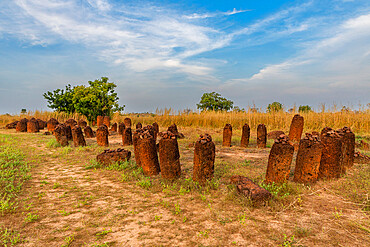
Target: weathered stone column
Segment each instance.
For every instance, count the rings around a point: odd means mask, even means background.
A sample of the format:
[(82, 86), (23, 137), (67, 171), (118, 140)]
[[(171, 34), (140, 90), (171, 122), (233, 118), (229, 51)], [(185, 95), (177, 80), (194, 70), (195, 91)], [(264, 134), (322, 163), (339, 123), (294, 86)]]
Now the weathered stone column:
[(108, 116), (104, 116), (103, 120), (103, 124), (105, 124), (109, 130), (110, 126), (110, 117)]
[(354, 165), (355, 144), (355, 135), (351, 130), (349, 127), (343, 127), (340, 131), (343, 137), (343, 145), (342, 149), (343, 157), (343, 161), (342, 159), (344, 169), (343, 170), (344, 173), (350, 168)]
[(95, 136), (93, 131), (91, 127), (90, 126), (86, 126), (84, 129), (84, 133), (86, 138), (94, 138)]
[(110, 131), (117, 132), (117, 123), (114, 123), (111, 128)]
[(214, 172), (215, 152), (215, 146), (210, 135), (206, 134), (205, 135), (201, 135), (199, 139), (195, 143), (194, 153), (193, 180), (200, 183), (200, 184), (204, 184), (207, 180), (212, 180)]
[(180, 159), (180, 155), (176, 136), (170, 132), (160, 132), (159, 135), (161, 138), (159, 142), (159, 156), (160, 164), (161, 176), (166, 179), (174, 179), (180, 177), (181, 173)]
[(177, 137), (179, 133), (177, 128), (176, 124), (172, 124), (172, 125), (168, 127), (167, 131), (169, 131), (176, 135)]
[(17, 124), (16, 127), (16, 131), (19, 132), (27, 132), (27, 127), (28, 119), (24, 118), (25, 119), (21, 119)]
[(125, 128), (131, 128), (132, 124), (131, 119), (129, 118), (125, 118), (124, 120)]
[(69, 141), (73, 140), (72, 133), (72, 131), (70, 125), (64, 123), (63, 126), (64, 124), (64, 128), (66, 135), (68, 141)]
[(311, 133), (306, 133), (306, 136), (300, 140), (298, 152), (296, 160), (296, 163), (293, 181), (301, 183), (312, 183), (316, 182), (318, 177), (321, 158), (323, 146), (320, 141), (319, 136), (310, 134)]
[(259, 124), (257, 128), (257, 148), (266, 148), (267, 136), (267, 130), (265, 125), (263, 124)]
[(104, 124), (104, 116), (97, 116), (97, 127), (99, 127)]
[(265, 182), (270, 183), (274, 182), (277, 183), (284, 183), (289, 177), (290, 170), (290, 166), (292, 161), (294, 152), (294, 148), (289, 141), (289, 138), (285, 135), (280, 135), (275, 141), (272, 147), (270, 152), (266, 174)]
[(108, 137), (109, 133), (108, 129), (106, 125), (102, 124), (103, 125), (99, 126), (96, 132), (97, 144), (100, 146), (109, 146), (109, 144)]
[(156, 141), (157, 140), (157, 136), (159, 132), (159, 126), (155, 121), (152, 125), (155, 131), (154, 137)]
[(38, 125), (39, 126), (39, 130), (43, 130), (46, 126), (46, 122), (40, 119), (37, 119)]
[(223, 141), (222, 146), (231, 147), (232, 133), (232, 128), (231, 124), (226, 124), (223, 130)]
[(123, 135), (123, 132), (125, 128), (125, 124), (124, 123), (120, 123), (118, 127), (118, 134)]
[(58, 143), (62, 146), (67, 146), (69, 144), (68, 141), (66, 134), (66, 128), (64, 124), (58, 124), (54, 130), (54, 135)]
[(248, 147), (249, 143), (250, 133), (250, 128), (248, 124), (244, 124), (242, 130), (241, 143), (241, 147)]
[(136, 124), (136, 129), (138, 129), (142, 128), (142, 124), (140, 122)]
[(72, 132), (73, 142), (75, 147), (80, 146), (86, 146), (86, 144), (82, 131), (81, 127), (77, 125), (76, 125), (72, 128)]
[(302, 135), (304, 124), (304, 118), (298, 114), (295, 114), (291, 122), (289, 134), (289, 140), (293, 142), (300, 142), (301, 137)]
[(71, 130), (76, 124), (77, 126), (77, 121), (73, 119), (68, 119), (65, 123), (65, 124), (70, 126)]
[(139, 152), (140, 162), (142, 168), (145, 176), (151, 176), (158, 175), (160, 171), (160, 167), (159, 165), (156, 144), (154, 138), (147, 129), (142, 132), (143, 133), (139, 133), (139, 137), (140, 141), (138, 142), (137, 151)]
[(139, 150), (138, 147), (140, 140), (141, 142), (140, 135), (144, 132), (142, 128), (139, 128), (138, 130), (137, 128), (133, 134), (133, 143), (134, 149), (135, 161), (137, 165), (137, 166), (141, 167), (140, 156)]
[(35, 118), (31, 118), (27, 123), (27, 132), (30, 133), (35, 133), (39, 132), (39, 126), (37, 120)]
[(49, 132), (53, 133), (55, 129), (59, 123), (58, 120), (57, 120), (54, 118), (50, 118), (47, 122), (47, 128)]
[(123, 130), (122, 141), (123, 146), (133, 145), (131, 144), (133, 144), (132, 137), (132, 132), (131, 128), (126, 128)]
[(344, 169), (342, 159), (343, 159), (342, 150), (342, 137), (335, 131), (331, 130), (323, 134), (321, 139), (323, 146), (323, 148), (318, 177), (320, 179), (325, 178), (330, 179), (335, 178), (339, 178), (342, 173)]
[(78, 125), (82, 128), (83, 128), (87, 127), (87, 122), (81, 119), (78, 121)]

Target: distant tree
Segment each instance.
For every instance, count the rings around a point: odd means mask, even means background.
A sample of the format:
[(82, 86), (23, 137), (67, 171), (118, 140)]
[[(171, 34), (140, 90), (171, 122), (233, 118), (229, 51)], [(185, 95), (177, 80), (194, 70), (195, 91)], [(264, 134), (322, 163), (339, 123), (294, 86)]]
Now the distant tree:
[(27, 110), (23, 108), (22, 110), (21, 108), (21, 114), (26, 114), (27, 112)]
[(298, 111), (301, 112), (305, 112), (306, 113), (312, 111), (312, 108), (308, 105), (300, 105)]
[(201, 111), (208, 110), (215, 110), (213, 111), (225, 110), (227, 111), (233, 108), (233, 101), (227, 99), (222, 97), (219, 93), (213, 92), (211, 93), (204, 93), (201, 98), (201, 99), (198, 105), (197, 103), (197, 108), (203, 110)]
[(271, 113), (274, 112), (278, 112), (283, 110), (283, 105), (281, 103), (277, 102), (272, 102), (274, 103), (269, 104), (267, 108), (267, 112)]
[(240, 106), (234, 106), (233, 109), (234, 112), (245, 112), (245, 109), (243, 108), (238, 107)]
[(108, 81), (108, 77), (103, 77), (99, 80), (89, 81), (87, 86), (80, 85), (72, 88), (71, 85), (66, 86), (65, 90), (58, 89), (51, 92), (44, 93), (44, 97), (49, 103), (48, 107), (60, 112), (77, 113), (84, 115), (90, 122), (95, 120), (98, 115), (110, 116), (115, 112), (120, 112), (124, 110), (124, 106), (119, 106), (118, 102), (119, 98), (115, 92), (116, 85), (113, 83)]

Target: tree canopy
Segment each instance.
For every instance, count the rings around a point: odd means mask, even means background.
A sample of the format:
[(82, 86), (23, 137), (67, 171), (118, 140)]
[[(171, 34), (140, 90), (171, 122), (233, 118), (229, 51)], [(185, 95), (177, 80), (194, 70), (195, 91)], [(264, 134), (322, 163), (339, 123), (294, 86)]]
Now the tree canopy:
[(48, 101), (48, 107), (59, 112), (74, 113), (78, 113), (87, 117), (88, 121), (95, 121), (98, 115), (110, 116), (115, 112), (120, 112), (124, 110), (124, 106), (119, 106), (118, 102), (119, 98), (115, 92), (116, 84), (109, 82), (107, 77), (102, 77), (100, 80), (98, 79), (94, 81), (88, 81), (89, 86), (80, 85), (73, 87), (68, 84), (65, 90), (61, 89), (57, 89), (52, 92), (49, 91), (43, 94), (44, 98)]
[(274, 102), (270, 104), (267, 107), (267, 112), (271, 113), (274, 112), (278, 112), (283, 110), (283, 105), (281, 103), (277, 102)]
[(203, 110), (201, 111), (208, 110), (215, 110), (213, 111), (225, 110), (227, 111), (233, 108), (233, 101), (227, 99), (222, 97), (219, 93), (213, 92), (211, 93), (204, 93), (201, 98), (201, 99), (198, 105), (197, 103), (197, 108)]

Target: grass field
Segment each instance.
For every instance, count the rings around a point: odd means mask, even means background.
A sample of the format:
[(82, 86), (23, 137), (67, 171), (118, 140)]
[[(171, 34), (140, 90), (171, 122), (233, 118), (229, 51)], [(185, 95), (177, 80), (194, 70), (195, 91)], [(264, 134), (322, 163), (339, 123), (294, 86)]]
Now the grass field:
[[(239, 148), (240, 128), (248, 113), (215, 114), (206, 116), (196, 115), (186, 120), (184, 115), (131, 116), (134, 122), (150, 123), (155, 121), (159, 123), (162, 132), (174, 121), (186, 138), (179, 140), (182, 174), (180, 179), (173, 181), (165, 181), (158, 176), (153, 178), (145, 177), (134, 161), (102, 167), (94, 159), (105, 148), (97, 146), (95, 139), (87, 139), (87, 147), (59, 147), (53, 136), (27, 133), (18, 133), (13, 130), (0, 129), (1, 195), (0, 246), (370, 246), (370, 202), (369, 198), (370, 184), (370, 164), (355, 164), (344, 177), (337, 180), (322, 181), (310, 186), (288, 182), (281, 185), (265, 186), (263, 182), (266, 170), (269, 149), (255, 149), (255, 132), (252, 131), (250, 148)], [(200, 186), (192, 181), (193, 143), (204, 132), (211, 134), (216, 145), (215, 178), (204, 186)], [(265, 205), (255, 205), (246, 198), (239, 195), (228, 179), (233, 175), (244, 175), (268, 189), (275, 197)], [(342, 127), (339, 123), (359, 129), (358, 138), (368, 140), (369, 136), (368, 126), (369, 115), (361, 112), (361, 119), (354, 114), (314, 113), (326, 118), (327, 123), (335, 121), (335, 128)], [(250, 117), (252, 127), (263, 119), (268, 122), (268, 130), (280, 129), (288, 130), (292, 114), (277, 114), (272, 117), (262, 113)], [(232, 147), (222, 147), (222, 125), (228, 121), (235, 125)], [(109, 140), (111, 149), (122, 147), (120, 135), (110, 135)], [(315, 130), (321, 123), (311, 123), (310, 116), (306, 115), (306, 130)], [(126, 116), (114, 116), (113, 121), (122, 119)], [(132, 145), (124, 148), (133, 151)], [(268, 148), (274, 142), (269, 139)], [(208, 122), (211, 127), (204, 127)]]

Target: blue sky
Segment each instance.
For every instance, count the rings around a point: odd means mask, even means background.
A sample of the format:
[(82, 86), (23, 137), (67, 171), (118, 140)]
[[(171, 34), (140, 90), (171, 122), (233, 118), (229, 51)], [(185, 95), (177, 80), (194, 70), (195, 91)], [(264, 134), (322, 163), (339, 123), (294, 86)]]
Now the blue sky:
[(310, 105), (317, 108), (321, 103), (351, 106), (356, 108), (359, 103), (366, 105), (370, 100), (370, 0), (318, 0), (286, 1), (281, 0), (267, 1), (198, 1), (192, 0), (166, 1), (70, 0), (2, 0), (0, 4), (0, 113), (19, 113), (22, 108), (30, 110), (48, 110), (42, 93), (63, 87), (67, 84), (80, 85), (104, 76), (117, 84), (117, 90), (121, 103), (126, 105), (126, 112), (152, 112), (157, 108), (194, 109), (204, 92), (218, 92), (242, 108), (255, 105), (263, 110), (271, 102), (280, 101), (287, 109), (294, 105)]

